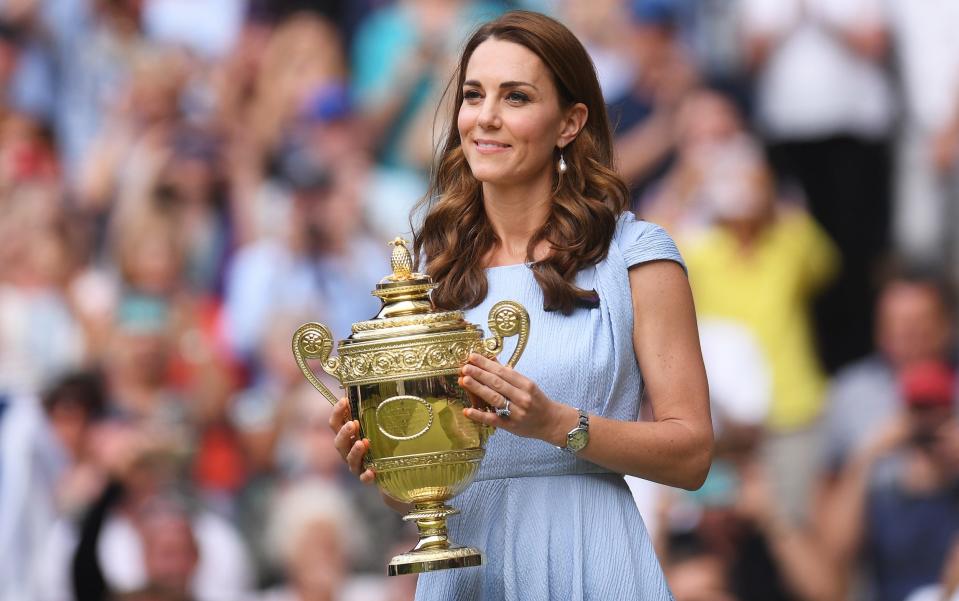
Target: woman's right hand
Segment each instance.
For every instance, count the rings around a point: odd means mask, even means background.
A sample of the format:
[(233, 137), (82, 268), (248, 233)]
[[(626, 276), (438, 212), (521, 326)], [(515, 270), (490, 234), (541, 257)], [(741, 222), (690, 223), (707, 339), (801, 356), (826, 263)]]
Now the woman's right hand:
[(370, 444), (369, 439), (358, 439), (360, 429), (358, 420), (353, 420), (348, 399), (343, 397), (333, 407), (329, 422), (331, 428), (335, 435), (334, 445), (348, 466), (351, 472), (359, 477), (360, 481), (368, 484), (374, 482), (374, 473), (371, 469), (363, 469), (363, 458), (368, 451)]

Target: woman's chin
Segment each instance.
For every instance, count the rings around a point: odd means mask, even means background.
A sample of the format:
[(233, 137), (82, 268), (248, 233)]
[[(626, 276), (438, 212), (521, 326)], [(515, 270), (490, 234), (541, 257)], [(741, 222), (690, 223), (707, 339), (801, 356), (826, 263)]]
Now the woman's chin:
[(475, 179), (483, 183), (489, 183), (498, 179), (498, 175), (497, 170), (491, 169), (486, 166), (471, 166), (471, 171)]
[(484, 185), (493, 186), (498, 186), (509, 185), (515, 182), (515, 178), (512, 178), (498, 171), (486, 169), (477, 169), (473, 171), (474, 178)]

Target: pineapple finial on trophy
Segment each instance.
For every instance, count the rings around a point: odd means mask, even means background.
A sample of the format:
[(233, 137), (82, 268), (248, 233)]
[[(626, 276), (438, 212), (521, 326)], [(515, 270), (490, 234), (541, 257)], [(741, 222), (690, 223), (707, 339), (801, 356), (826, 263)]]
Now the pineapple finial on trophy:
[(392, 278), (394, 281), (407, 280), (412, 278), (413, 272), (413, 265), (412, 258), (407, 246), (408, 242), (401, 237), (397, 237), (389, 243), (393, 248), (391, 255), (391, 267), (393, 271)]

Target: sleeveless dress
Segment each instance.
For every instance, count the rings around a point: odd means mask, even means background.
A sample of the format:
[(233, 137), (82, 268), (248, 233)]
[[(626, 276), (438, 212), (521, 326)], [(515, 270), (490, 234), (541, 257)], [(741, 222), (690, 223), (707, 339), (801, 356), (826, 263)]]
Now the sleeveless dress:
[[(484, 566), (423, 573), (418, 578), (417, 601), (570, 600), (574, 601), (625, 600), (664, 601), (672, 598), (643, 522), (623, 476), (571, 455), (543, 441), (520, 437), (499, 429), (487, 442), (486, 453), (474, 483), (450, 502), (463, 512), (448, 519), (451, 541), (483, 550)], [(663, 229), (624, 213), (620, 218), (606, 259), (576, 275), (578, 287), (596, 290), (600, 299), (596, 308), (578, 308), (569, 316), (543, 310), (543, 295), (527, 264), (487, 268), (488, 294), (482, 304), (466, 313), (468, 321), (485, 325), (490, 307), (500, 300), (516, 300), (527, 308), (531, 321), (529, 342), (515, 369), (532, 379), (550, 399), (584, 409), (588, 414), (629, 421), (638, 420), (642, 383), (633, 346), (633, 311), (627, 268), (654, 259), (683, 262), (674, 243)], [(513, 348), (508, 343), (499, 360), (507, 360)]]

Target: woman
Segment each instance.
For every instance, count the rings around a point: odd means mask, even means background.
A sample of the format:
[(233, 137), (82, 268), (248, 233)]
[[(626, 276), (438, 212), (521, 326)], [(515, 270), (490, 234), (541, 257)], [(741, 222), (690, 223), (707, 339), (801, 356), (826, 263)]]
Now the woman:
[[(440, 307), (466, 308), (467, 319), (481, 322), (493, 302), (512, 298), (529, 308), (532, 325), (528, 346), (516, 370), (472, 354), (459, 380), (477, 404), (497, 410), (464, 409), (467, 418), (497, 427), (476, 481), (453, 501), (464, 513), (449, 522), (451, 539), (485, 550), (485, 567), (423, 574), (418, 584), (419, 599), (671, 599), (642, 521), (621, 474), (630, 474), (684, 488), (698, 488), (708, 470), (712, 448), (708, 395), (689, 289), (676, 247), (662, 229), (622, 213), (627, 201), (626, 187), (613, 171), (609, 130), (599, 86), (585, 49), (563, 25), (539, 14), (512, 12), (480, 28), (466, 44), (456, 77), (454, 114), (427, 199), (432, 203), (414, 245), (418, 255), (426, 256), (426, 270), (438, 284), (432, 300)], [(335, 444), (359, 479), (371, 483), (374, 474), (360, 465), (369, 443), (353, 438), (358, 428), (343, 400), (334, 409)], [(637, 422), (643, 386), (652, 404), (653, 422)]]

